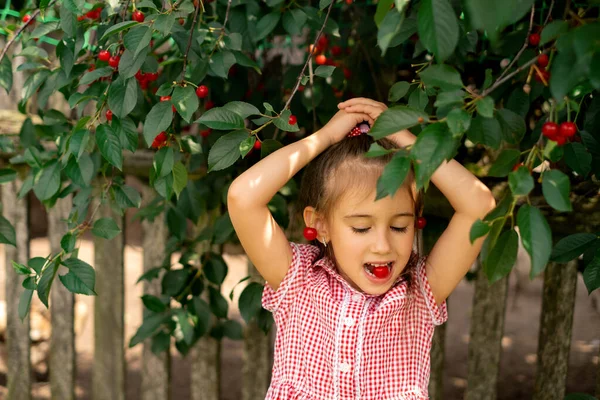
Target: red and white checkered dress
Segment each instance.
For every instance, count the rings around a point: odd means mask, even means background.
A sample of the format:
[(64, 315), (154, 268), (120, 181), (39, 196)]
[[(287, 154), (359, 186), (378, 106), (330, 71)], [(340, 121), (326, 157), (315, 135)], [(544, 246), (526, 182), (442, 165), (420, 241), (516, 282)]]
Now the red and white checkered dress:
[(430, 373), (430, 350), (434, 327), (447, 321), (446, 304), (436, 305), (425, 271), (425, 258), (419, 258), (414, 253), (409, 262), (418, 264), (412, 290), (407, 290), (406, 281), (400, 281), (385, 294), (379, 296), (364, 294), (352, 288), (337, 272), (331, 260), (324, 258), (317, 260), (319, 250), (316, 246), (291, 243), (293, 254), (292, 264), (276, 292), (266, 283), (262, 299), (263, 308), (273, 312), (277, 330), (272, 378), (266, 400), (347, 400), (420, 400), (428, 398), (428, 384)]

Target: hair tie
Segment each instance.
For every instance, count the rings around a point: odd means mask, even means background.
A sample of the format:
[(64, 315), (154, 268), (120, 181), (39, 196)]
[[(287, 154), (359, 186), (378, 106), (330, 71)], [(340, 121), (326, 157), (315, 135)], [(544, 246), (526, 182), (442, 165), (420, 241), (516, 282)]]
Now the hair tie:
[(366, 122), (362, 122), (362, 123), (355, 126), (350, 132), (347, 136), (348, 137), (353, 137), (362, 135), (368, 133), (370, 129), (370, 125)]

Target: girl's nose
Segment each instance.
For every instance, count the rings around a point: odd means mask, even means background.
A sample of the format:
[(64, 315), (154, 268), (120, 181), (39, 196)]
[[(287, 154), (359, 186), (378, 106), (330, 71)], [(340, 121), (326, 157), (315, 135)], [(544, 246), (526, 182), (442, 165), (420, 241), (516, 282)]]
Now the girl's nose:
[(384, 233), (380, 233), (375, 237), (375, 241), (373, 244), (373, 252), (377, 254), (386, 254), (390, 253), (391, 249), (391, 245), (390, 238), (387, 232), (382, 232)]

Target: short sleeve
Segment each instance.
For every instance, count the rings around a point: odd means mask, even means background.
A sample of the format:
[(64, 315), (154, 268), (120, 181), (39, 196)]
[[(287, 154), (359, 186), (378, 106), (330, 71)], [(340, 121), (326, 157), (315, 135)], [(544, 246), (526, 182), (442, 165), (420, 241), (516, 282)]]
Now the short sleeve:
[(289, 303), (295, 296), (299, 292), (303, 289), (307, 271), (312, 266), (318, 255), (319, 249), (315, 246), (304, 244), (298, 244), (290, 242), (292, 253), (292, 260), (287, 272), (276, 291), (266, 282), (264, 286), (262, 297), (262, 307), (275, 314), (285, 304)]
[(417, 281), (419, 289), (425, 301), (428, 310), (431, 316), (434, 325), (440, 325), (447, 321), (448, 317), (446, 300), (439, 305), (437, 305), (432, 291), (428, 279), (425, 266), (426, 256), (418, 258), (416, 271), (417, 273)]

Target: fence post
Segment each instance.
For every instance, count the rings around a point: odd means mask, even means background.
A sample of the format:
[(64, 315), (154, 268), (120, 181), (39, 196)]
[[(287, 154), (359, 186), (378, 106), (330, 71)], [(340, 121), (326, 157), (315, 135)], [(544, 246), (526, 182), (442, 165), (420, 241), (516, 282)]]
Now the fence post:
[(497, 396), (497, 381), (500, 364), (500, 358), (502, 349), (501, 343), (504, 327), (508, 282), (508, 276), (490, 285), (479, 261), (479, 265), (475, 287), (471, 325), (470, 340), (468, 350), (468, 384), (464, 400), (495, 400)]
[[(269, 349), (270, 343), (270, 335), (273, 332), (273, 328), (267, 336), (258, 326), (254, 321), (245, 326), (244, 339), (243, 366), (242, 367), (242, 400), (261, 400), (265, 398), (268, 388), (271, 370), (271, 362)], [(248, 259), (248, 273), (252, 278), (252, 280), (258, 280), (264, 283), (264, 281), (252, 263)]]
[(17, 195), (22, 185), (22, 181), (18, 179), (1, 185), (3, 212), (4, 216), (12, 225), (15, 229), (17, 247), (5, 245), (6, 291), (7, 321), (6, 341), (7, 363), (7, 379), (8, 395), (7, 400), (31, 400), (31, 388), (32, 378), (30, 362), (30, 325), (29, 314), (22, 322), (18, 315), (18, 306), (20, 297), (24, 290), (21, 284), (23, 280), (22, 276), (17, 275), (12, 266), (11, 260), (26, 265), (29, 257), (28, 201), (26, 196), (18, 201)]
[(431, 358), (431, 371), (429, 387), (428, 389), (431, 400), (443, 400), (443, 377), (445, 353), (445, 340), (447, 323), (445, 323), (435, 328), (432, 341)]
[[(170, 352), (168, 349), (164, 354), (156, 355), (151, 350), (151, 339), (146, 339), (143, 344), (142, 367), (142, 400), (170, 400)], [(164, 258), (168, 256), (165, 252), (167, 237), (164, 212), (151, 221), (146, 220), (142, 221), (143, 241), (143, 271), (145, 272), (162, 264)], [(161, 279), (155, 279), (151, 282), (144, 281), (144, 294), (149, 294), (157, 296), (161, 296)], [(155, 190), (143, 184), (142, 193), (143, 207), (149, 203), (156, 194)]]
[[(125, 234), (124, 230), (123, 217), (115, 213), (106, 205), (101, 205), (98, 213), (100, 217), (112, 217), (123, 232), (111, 240), (94, 237), (94, 265), (96, 272), (96, 291), (98, 295), (95, 299), (94, 306), (94, 334), (93, 393), (93, 400), (125, 400), (125, 380), (126, 376), (125, 359), (124, 326), (124, 242)], [(96, 199), (93, 206), (95, 208), (100, 200)]]
[(577, 259), (566, 264), (552, 263), (548, 264), (544, 273), (544, 286), (537, 358), (537, 368), (533, 400), (562, 400), (565, 394), (569, 352), (570, 347), (575, 300), (577, 277)]
[[(51, 329), (49, 368), (52, 399), (71, 400), (75, 399), (75, 377), (76, 373), (75, 354), (74, 311), (74, 295), (66, 289), (62, 283), (55, 281), (51, 291), (51, 300), (50, 304), (51, 314)], [(54, 207), (48, 211), (48, 233), (52, 255), (61, 251), (60, 240), (67, 231), (67, 224), (62, 220), (68, 218), (72, 204), (72, 198), (69, 194), (66, 198), (59, 199)]]

